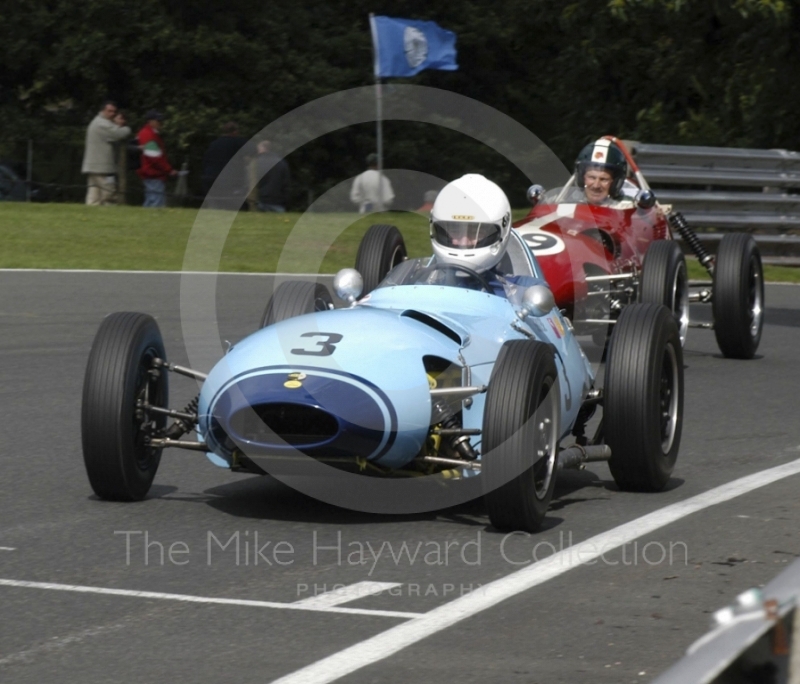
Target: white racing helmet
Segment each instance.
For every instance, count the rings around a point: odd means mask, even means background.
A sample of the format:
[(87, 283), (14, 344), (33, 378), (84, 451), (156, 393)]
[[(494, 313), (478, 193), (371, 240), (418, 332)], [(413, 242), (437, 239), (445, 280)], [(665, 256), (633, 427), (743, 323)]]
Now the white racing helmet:
[(508, 244), (511, 227), (511, 211), (509, 201), (500, 187), (480, 174), (467, 174), (445, 186), (438, 195), (431, 211), (430, 232), (433, 249), (437, 262), (464, 266), (479, 273), (485, 272), (498, 264), (504, 255)]

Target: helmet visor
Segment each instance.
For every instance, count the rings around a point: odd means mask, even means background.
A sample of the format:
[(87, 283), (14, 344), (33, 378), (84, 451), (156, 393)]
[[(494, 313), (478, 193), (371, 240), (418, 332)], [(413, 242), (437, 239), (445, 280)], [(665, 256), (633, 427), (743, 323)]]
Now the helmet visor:
[(493, 223), (454, 221), (434, 221), (433, 226), (433, 238), (443, 246), (455, 249), (472, 249), (490, 246), (501, 240), (501, 226)]

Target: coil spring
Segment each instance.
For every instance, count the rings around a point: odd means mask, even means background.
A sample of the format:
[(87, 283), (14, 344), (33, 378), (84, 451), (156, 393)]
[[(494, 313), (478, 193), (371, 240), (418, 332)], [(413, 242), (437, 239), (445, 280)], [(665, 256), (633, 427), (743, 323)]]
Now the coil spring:
[[(440, 399), (432, 405), (432, 424), (440, 423), (443, 428), (456, 429), (461, 427), (453, 411), (444, 400)], [(470, 443), (469, 437), (464, 435), (454, 435), (448, 440), (449, 446), (463, 458), (471, 461), (476, 459), (477, 455)]]
[(171, 439), (177, 439), (189, 432), (194, 428), (197, 422), (197, 411), (199, 403), (199, 399), (200, 395), (198, 394), (184, 408), (183, 413), (189, 414), (195, 416), (194, 422), (183, 418), (176, 419), (174, 423), (165, 431), (164, 436)]
[(692, 251), (697, 257), (700, 263), (711, 273), (713, 269), (713, 257), (705, 250), (696, 234), (689, 225), (684, 216), (679, 212), (671, 212), (668, 217), (671, 227), (677, 231), (688, 245)]
[(198, 394), (191, 400), (183, 410), (183, 413), (192, 414), (197, 414), (197, 410), (198, 408), (200, 395)]

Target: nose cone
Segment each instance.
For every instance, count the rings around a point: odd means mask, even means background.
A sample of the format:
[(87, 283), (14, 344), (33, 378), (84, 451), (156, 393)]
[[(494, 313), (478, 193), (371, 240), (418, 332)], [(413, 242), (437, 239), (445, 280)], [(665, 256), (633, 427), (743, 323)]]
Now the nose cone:
[(458, 343), (437, 329), (400, 313), (363, 306), (305, 315), (265, 327), (234, 346), (210, 372), (200, 393), (198, 430), (213, 453), (230, 463), (234, 449), (248, 454), (291, 459), (300, 452), (320, 460), (332, 458), (366, 459), (390, 468), (402, 467), (414, 459), (421, 449), (430, 426), (430, 389), (422, 357), (431, 354), (455, 360)]
[(234, 382), (221, 392), (211, 408), (209, 438), (228, 452), (236, 448), (249, 456), (290, 455), (296, 450), (312, 457), (323, 458), (342, 456), (378, 459), (392, 446), (397, 428), (397, 418), (391, 405), (381, 393), (348, 377), (328, 371), (289, 372), (285, 369), (277, 369)]

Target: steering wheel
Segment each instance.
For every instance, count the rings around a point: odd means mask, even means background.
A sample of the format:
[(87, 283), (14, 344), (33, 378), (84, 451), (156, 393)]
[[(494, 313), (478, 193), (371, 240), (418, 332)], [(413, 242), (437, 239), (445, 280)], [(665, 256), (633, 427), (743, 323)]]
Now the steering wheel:
[[(432, 265), (429, 269), (429, 273), (433, 273), (437, 271), (443, 271), (452, 272), (454, 277), (457, 272), (461, 272), (467, 274), (471, 280), (476, 282), (481, 286), (481, 290), (494, 295), (494, 290), (484, 276), (470, 268), (465, 266), (455, 264), (443, 263), (438, 263)], [(448, 282), (452, 279), (448, 277)]]

